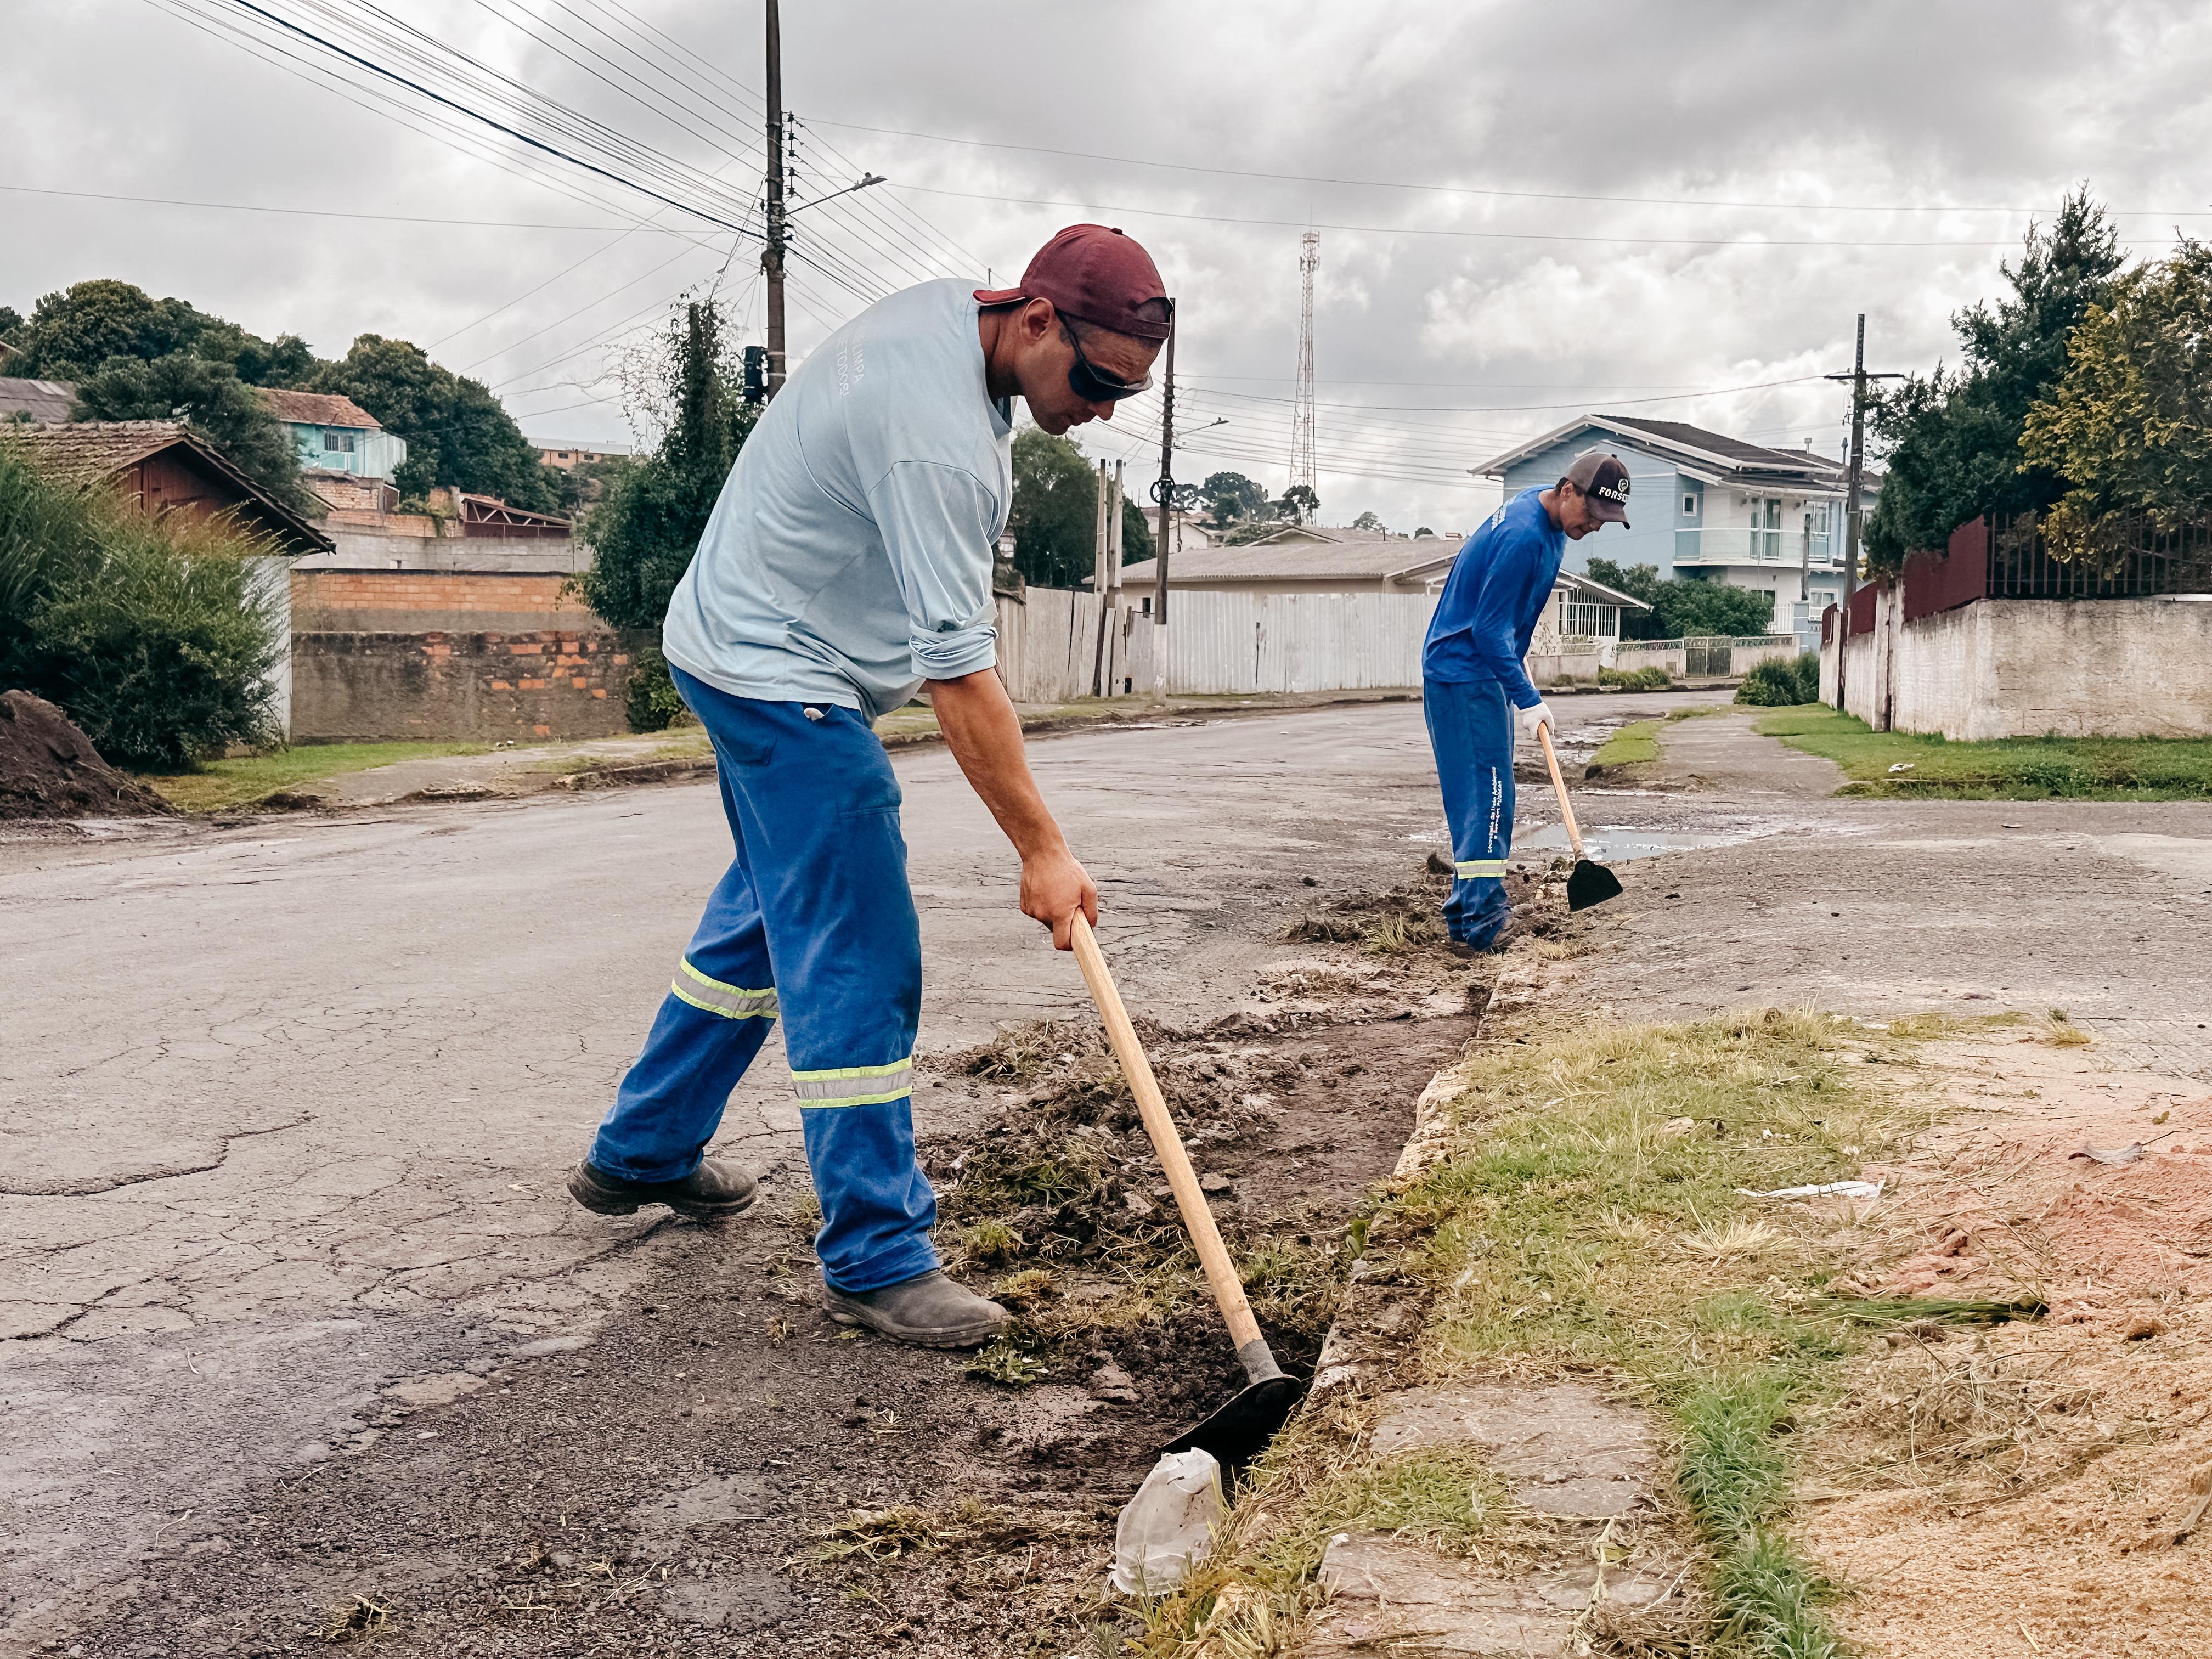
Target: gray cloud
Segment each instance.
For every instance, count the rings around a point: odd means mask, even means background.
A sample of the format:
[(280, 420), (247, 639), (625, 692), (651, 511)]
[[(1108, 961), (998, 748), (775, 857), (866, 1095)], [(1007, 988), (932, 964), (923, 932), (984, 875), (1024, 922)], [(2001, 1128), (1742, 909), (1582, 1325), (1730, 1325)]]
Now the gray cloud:
[[(1493, 494), (1463, 470), (1582, 407), (1815, 375), (1847, 366), (1853, 315), (1863, 309), (1878, 367), (1925, 368), (1950, 350), (1949, 313), (1991, 290), (2027, 219), (2083, 179), (2118, 209), (2138, 251), (2155, 256), (2176, 227), (2203, 226), (2212, 16), (2186, 5), (1624, 5), (1587, 15), (1524, 5), (894, 6), (852, 1), (786, 7), (787, 101), (811, 125), (805, 189), (853, 164), (890, 174), (893, 185), (805, 216), (804, 248), (863, 292), (929, 275), (1014, 270), (1049, 230), (1074, 217), (1104, 217), (1146, 240), (1183, 300), (1184, 422), (1225, 419), (1178, 463), (1186, 477), (1225, 465), (1284, 483), (1301, 224), (1323, 228), (1317, 307), (1323, 502), (1331, 520), (1372, 507), (1395, 525), (1468, 526)], [(599, 334), (647, 325), (680, 288), (713, 279), (728, 250), (651, 232), (594, 230), (520, 230), (289, 217), (0, 193), (0, 300), (17, 306), (82, 277), (112, 274), (334, 353), (365, 330), (407, 337), (498, 386), (539, 435), (613, 436), (623, 424)], [(15, 0), (0, 64), (0, 184), (432, 217), (611, 226), (623, 218), (516, 178), (260, 62), (144, 0)], [(514, 0), (389, 0), (410, 21), (635, 137), (749, 184), (758, 167), (751, 113), (733, 96), (720, 134), (658, 98), (643, 108), (517, 30)], [(1773, 441), (1835, 446), (1844, 406), (1835, 387), (1813, 381), (1636, 406)], [(629, 0), (638, 13), (745, 88), (759, 89), (759, 9), (689, 0)], [(1662, 201), (1544, 200), (1255, 179), (880, 136), (879, 127), (1224, 168)], [(801, 349), (860, 303), (835, 276), (802, 267), (793, 312)], [(1086, 441), (1150, 471), (1142, 406)], [(757, 327), (757, 285), (740, 248), (723, 285)], [(1850, 204), (1851, 212), (1714, 203)]]

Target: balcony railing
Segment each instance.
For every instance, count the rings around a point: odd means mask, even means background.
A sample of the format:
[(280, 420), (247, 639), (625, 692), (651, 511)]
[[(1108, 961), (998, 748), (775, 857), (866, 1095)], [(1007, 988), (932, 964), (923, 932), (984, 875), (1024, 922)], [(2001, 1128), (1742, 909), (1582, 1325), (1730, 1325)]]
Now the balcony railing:
[[(1676, 529), (1674, 562), (1676, 566), (1754, 565), (1802, 568), (1809, 546), (1802, 530), (1731, 528)], [(1810, 568), (1815, 571), (1838, 571), (1840, 565), (1828, 538), (1818, 535), (1809, 541)]]

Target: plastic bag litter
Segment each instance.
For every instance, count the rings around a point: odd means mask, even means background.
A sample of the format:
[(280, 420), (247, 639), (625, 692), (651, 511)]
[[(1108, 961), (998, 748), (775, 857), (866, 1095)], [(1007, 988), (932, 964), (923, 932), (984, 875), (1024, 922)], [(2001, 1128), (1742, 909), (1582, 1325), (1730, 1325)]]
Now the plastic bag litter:
[(1116, 1590), (1133, 1596), (1155, 1596), (1175, 1589), (1210, 1552), (1225, 1510), (1218, 1460), (1202, 1449), (1163, 1455), (1118, 1518), (1111, 1583)]
[(1823, 1184), (1801, 1186), (1768, 1191), (1735, 1189), (1738, 1194), (1761, 1199), (1795, 1199), (1823, 1196), (1839, 1196), (1858, 1200), (1872, 1200), (1879, 1198), (1886, 1187), (1886, 1181), (1871, 1183), (1856, 1179)]

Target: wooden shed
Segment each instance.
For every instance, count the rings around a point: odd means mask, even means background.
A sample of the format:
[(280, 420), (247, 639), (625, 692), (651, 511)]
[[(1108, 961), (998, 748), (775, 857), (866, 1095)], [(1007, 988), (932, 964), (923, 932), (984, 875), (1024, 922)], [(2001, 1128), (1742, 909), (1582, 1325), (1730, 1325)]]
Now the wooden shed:
[(150, 514), (181, 514), (200, 520), (226, 517), (245, 531), (259, 535), (285, 555), (331, 552), (336, 544), (311, 522), (277, 500), (207, 441), (176, 422), (64, 422), (0, 424), (0, 441), (13, 442), (43, 474), (58, 482), (88, 487), (103, 485)]

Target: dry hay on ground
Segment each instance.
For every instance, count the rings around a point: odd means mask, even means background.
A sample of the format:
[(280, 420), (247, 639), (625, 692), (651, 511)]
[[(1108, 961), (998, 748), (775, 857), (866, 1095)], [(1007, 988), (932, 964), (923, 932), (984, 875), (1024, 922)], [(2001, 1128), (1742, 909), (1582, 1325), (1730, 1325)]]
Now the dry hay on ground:
[[(1856, 1284), (1875, 1296), (2043, 1300), (2048, 1317), (1975, 1331), (1942, 1326), (1916, 1328), (1856, 1366), (1849, 1394), (1812, 1438), (1807, 1461), (1808, 1548), (1855, 1593), (1836, 1620), (1845, 1636), (1883, 1659), (2205, 1652), (2205, 1582), (2212, 1574), (2212, 1512), (2177, 1540), (2212, 1479), (2212, 1096), (2168, 1078), (2106, 1070), (2094, 1049), (2007, 1033), (1930, 1051), (1956, 1115), (1898, 1170), (1897, 1202), (1861, 1228), (1879, 1237)], [(2146, 1143), (2140, 1160), (2111, 1165), (2071, 1153)]]

